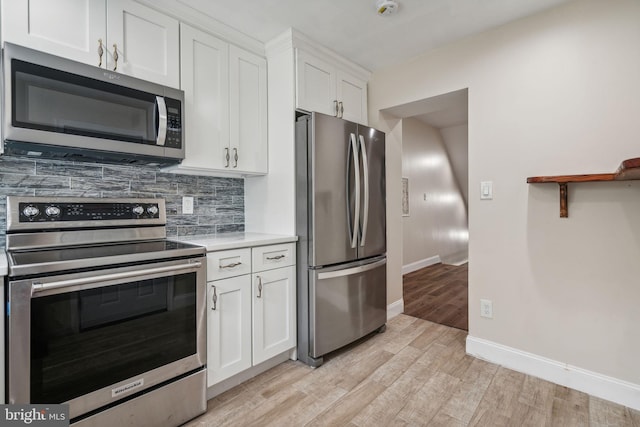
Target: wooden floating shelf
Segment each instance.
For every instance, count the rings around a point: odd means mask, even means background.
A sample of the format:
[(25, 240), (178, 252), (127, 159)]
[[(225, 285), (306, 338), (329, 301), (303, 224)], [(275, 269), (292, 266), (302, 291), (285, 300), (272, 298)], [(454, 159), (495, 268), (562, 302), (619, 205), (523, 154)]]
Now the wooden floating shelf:
[(560, 191), (560, 218), (568, 218), (568, 206), (567, 202), (568, 196), (568, 183), (591, 182), (619, 181), (632, 180), (640, 180), (640, 158), (634, 158), (623, 161), (615, 173), (588, 174), (576, 175), (540, 176), (527, 178), (527, 183), (533, 184), (546, 183), (555, 183), (559, 185)]

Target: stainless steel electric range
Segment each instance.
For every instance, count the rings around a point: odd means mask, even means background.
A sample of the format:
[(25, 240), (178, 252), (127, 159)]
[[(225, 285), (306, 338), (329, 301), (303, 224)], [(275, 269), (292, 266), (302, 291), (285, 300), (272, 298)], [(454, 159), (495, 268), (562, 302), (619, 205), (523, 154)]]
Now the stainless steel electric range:
[(29, 403), (69, 403), (72, 426), (176, 426), (206, 411), (206, 334), (205, 307), (206, 265), (204, 248), (166, 240), (166, 219), (164, 199), (116, 199), (13, 197), (7, 197), (7, 248), (9, 267), (6, 285), (7, 402), (12, 404)]

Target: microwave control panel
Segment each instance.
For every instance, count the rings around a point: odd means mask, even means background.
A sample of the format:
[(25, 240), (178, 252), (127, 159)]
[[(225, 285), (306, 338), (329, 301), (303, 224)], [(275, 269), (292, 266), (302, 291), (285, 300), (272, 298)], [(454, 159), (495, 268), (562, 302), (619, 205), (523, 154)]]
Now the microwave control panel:
[(169, 98), (165, 98), (165, 102), (167, 107), (167, 132), (165, 142), (165, 146), (171, 148), (182, 148), (182, 106), (180, 101)]

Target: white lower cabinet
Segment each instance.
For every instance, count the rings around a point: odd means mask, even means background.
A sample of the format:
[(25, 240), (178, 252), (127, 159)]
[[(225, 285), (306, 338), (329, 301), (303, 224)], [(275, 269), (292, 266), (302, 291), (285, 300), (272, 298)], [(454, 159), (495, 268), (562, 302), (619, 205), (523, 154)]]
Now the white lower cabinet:
[(251, 279), (249, 274), (237, 277), (215, 281), (208, 283), (207, 346), (208, 386), (230, 377), (250, 367), (252, 363), (251, 336)]
[(283, 244), (212, 252), (208, 252), (207, 339), (208, 388), (241, 372), (296, 347), (296, 313), (295, 244)]
[(290, 266), (253, 274), (253, 287), (254, 295), (252, 308), (253, 332), (252, 340), (253, 348), (253, 363), (257, 364), (288, 350), (296, 345), (295, 304), (295, 267)]

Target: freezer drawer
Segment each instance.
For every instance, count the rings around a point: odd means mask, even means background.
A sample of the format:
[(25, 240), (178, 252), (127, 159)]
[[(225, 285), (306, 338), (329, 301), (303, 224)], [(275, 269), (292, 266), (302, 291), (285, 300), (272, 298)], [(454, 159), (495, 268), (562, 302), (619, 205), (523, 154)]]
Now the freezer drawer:
[(309, 351), (311, 357), (316, 358), (346, 345), (382, 327), (386, 321), (386, 257), (382, 257), (364, 262), (346, 264), (342, 268), (334, 267), (329, 269), (309, 270), (309, 314), (310, 318)]

